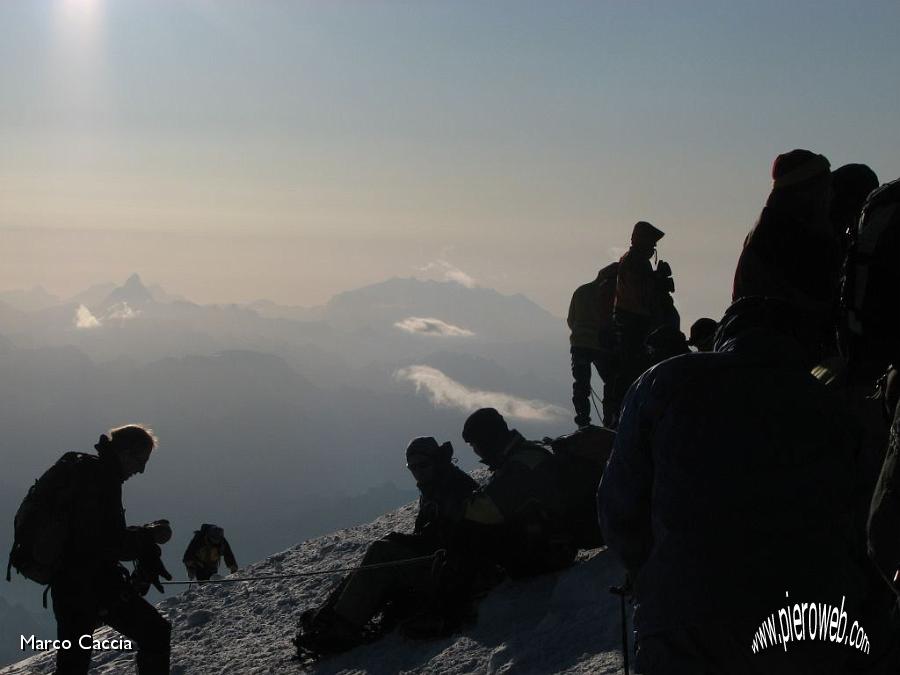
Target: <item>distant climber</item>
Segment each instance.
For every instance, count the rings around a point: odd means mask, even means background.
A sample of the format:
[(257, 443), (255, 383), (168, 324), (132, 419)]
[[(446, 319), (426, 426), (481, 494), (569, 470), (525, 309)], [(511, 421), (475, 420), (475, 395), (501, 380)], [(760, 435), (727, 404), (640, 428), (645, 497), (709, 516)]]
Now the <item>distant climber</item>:
[(694, 348), (699, 352), (709, 352), (713, 350), (714, 339), (718, 324), (714, 319), (704, 317), (699, 319), (692, 324), (690, 330), (690, 335), (686, 345)]
[(196, 531), (183, 556), (183, 560), (189, 580), (207, 581), (218, 572), (223, 557), (227, 567), (232, 574), (238, 570), (238, 565), (229, 543), (225, 537), (223, 528), (213, 524), (202, 524), (200, 529)]
[[(314, 657), (347, 650), (418, 612), (426, 611), (449, 626), (459, 617), (454, 614), (466, 598), (441, 597), (433, 576), (434, 561), (430, 559), (418, 563), (374, 569), (361, 569), (343, 578), (331, 592), (321, 607), (304, 613), (295, 643), (301, 655)], [(420, 491), (419, 507), (413, 532), (409, 534), (394, 532), (370, 544), (361, 562), (362, 566), (401, 561), (432, 555), (449, 544), (453, 529), (462, 517), (465, 501), (477, 487), (475, 480), (452, 463), (453, 449), (449, 441), (439, 445), (432, 436), (412, 439), (406, 450), (407, 465)], [(383, 614), (381, 623), (372, 624), (379, 614)], [(445, 628), (439, 625), (435, 632), (442, 632)]]
[(622, 560), (634, 585), (638, 671), (647, 675), (710, 673), (845, 673), (852, 650), (832, 651), (819, 641), (793, 642), (785, 652), (780, 646), (754, 653), (750, 648), (756, 630), (774, 612), (794, 602), (825, 602), (840, 604), (849, 616), (859, 616), (866, 585), (861, 564), (862, 542), (851, 515), (859, 508), (858, 487), (854, 480), (858, 440), (855, 426), (837, 399), (808, 372), (819, 356), (819, 327), (798, 308), (782, 300), (746, 298), (728, 308), (719, 330), (715, 352), (675, 357), (644, 373), (628, 393), (611, 458), (597, 493), (602, 532), (610, 549)]
[[(608, 389), (612, 383), (615, 364), (616, 341), (613, 320), (613, 312), (619, 263), (614, 262), (601, 269), (594, 280), (577, 288), (573, 294), (569, 308), (567, 322), (570, 329), (570, 348), (573, 383), (572, 401), (576, 415), (574, 420), (577, 426), (584, 427), (591, 423), (590, 398), (592, 394), (591, 381), (591, 366), (595, 368), (604, 385), (603, 401), (607, 400)], [(615, 411), (608, 411), (604, 402), (603, 411), (604, 420), (610, 417)]]
[[(136, 668), (141, 675), (169, 675), (171, 625), (142, 597), (152, 584), (162, 591), (159, 578), (172, 579), (161, 562), (159, 545), (169, 541), (172, 533), (168, 521), (161, 520), (142, 526), (126, 526), (122, 504), (122, 484), (135, 474), (142, 472), (158, 442), (150, 430), (136, 424), (116, 428), (101, 436), (95, 447), (97, 455), (68, 452), (33, 485), (15, 518), (15, 541), (9, 564), (30, 579), (49, 584), (59, 639), (69, 641), (72, 647), (57, 650), (57, 673), (61, 675), (87, 674), (93, 648), (90, 640), (80, 639), (105, 623), (137, 644)], [(136, 569), (130, 573), (118, 561), (135, 561)]]
[(631, 246), (619, 261), (614, 308), (614, 322), (616, 338), (617, 369), (614, 383), (609, 394), (611, 401), (604, 406), (613, 411), (612, 419), (604, 421), (607, 427), (615, 427), (622, 399), (631, 382), (640, 374), (645, 358), (645, 342), (650, 333), (663, 326), (680, 332), (680, 318), (673, 301), (674, 285), (671, 268), (668, 263), (660, 260), (655, 270), (651, 264), (651, 260), (656, 254), (657, 243), (665, 233), (644, 220), (634, 225), (631, 237)]

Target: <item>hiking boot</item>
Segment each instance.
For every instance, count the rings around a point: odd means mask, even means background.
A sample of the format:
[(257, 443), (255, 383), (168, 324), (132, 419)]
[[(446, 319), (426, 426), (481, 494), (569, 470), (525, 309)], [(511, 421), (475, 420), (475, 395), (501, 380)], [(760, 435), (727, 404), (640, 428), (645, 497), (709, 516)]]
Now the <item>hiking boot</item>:
[(350, 650), (366, 641), (363, 629), (337, 614), (329, 607), (320, 611), (308, 610), (301, 615), (299, 632), (293, 641), (298, 650), (298, 656), (303, 659), (318, 658), (325, 655), (341, 653)]

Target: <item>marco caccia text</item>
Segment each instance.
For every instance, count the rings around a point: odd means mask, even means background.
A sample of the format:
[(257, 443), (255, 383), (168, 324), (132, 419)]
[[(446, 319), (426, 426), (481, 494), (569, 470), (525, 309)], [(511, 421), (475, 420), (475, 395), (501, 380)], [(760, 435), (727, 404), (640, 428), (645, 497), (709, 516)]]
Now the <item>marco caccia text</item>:
[[(119, 637), (114, 638), (96, 639), (90, 634), (86, 634), (79, 637), (76, 644), (77, 648), (103, 651), (116, 650), (133, 650), (133, 644), (131, 640)], [(57, 650), (61, 649), (68, 650), (73, 648), (72, 640), (46, 639), (39, 639), (32, 635), (28, 636), (20, 635), (20, 650), (29, 649), (39, 651)]]

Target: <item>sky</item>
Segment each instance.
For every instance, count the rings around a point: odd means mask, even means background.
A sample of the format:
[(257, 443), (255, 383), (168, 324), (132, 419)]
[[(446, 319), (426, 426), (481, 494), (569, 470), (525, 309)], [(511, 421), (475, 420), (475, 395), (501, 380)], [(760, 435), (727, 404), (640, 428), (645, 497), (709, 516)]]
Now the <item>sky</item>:
[(666, 232), (658, 253), (672, 264), (683, 317), (719, 316), (727, 304), (737, 253), (769, 190), (771, 162), (778, 153), (801, 146), (826, 154), (833, 165), (867, 162), (884, 182), (900, 177), (900, 50), (896, 41), (900, 2), (731, 2), (436, 2), (211, 0), (2, 0), (0, 18), (0, 290), (40, 286), (64, 296), (101, 281), (123, 281), (132, 273), (199, 302), (242, 302), (264, 297), (288, 305), (319, 305), (337, 292), (398, 276), (449, 278), (525, 295), (563, 317), (572, 291), (625, 249), (633, 222), (647, 219)]

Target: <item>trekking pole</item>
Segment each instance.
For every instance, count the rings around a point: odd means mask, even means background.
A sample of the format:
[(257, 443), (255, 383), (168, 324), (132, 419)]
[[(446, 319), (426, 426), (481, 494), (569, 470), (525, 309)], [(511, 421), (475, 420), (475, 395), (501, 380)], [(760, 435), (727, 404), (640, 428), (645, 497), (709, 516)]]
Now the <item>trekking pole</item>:
[(610, 586), (609, 592), (620, 597), (622, 635), (622, 647), (624, 671), (625, 675), (629, 675), (629, 650), (627, 632), (626, 597), (628, 590), (628, 582), (626, 578), (626, 582), (621, 586)]

